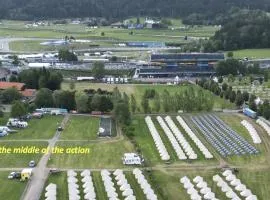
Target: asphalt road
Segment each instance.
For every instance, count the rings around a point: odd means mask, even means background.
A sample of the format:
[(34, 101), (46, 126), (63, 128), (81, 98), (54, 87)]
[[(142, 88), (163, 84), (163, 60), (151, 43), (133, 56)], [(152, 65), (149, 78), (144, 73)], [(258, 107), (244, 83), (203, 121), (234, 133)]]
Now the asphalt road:
[[(21, 200), (39, 200), (43, 190), (43, 188), (47, 179), (49, 174), (49, 170), (47, 167), (47, 163), (51, 155), (50, 151), (48, 154), (43, 155), (37, 166), (33, 169), (33, 174), (27, 185), (23, 194), (21, 198)], [(56, 131), (56, 132), (53, 138), (49, 141), (49, 145), (48, 146), (49, 148), (53, 148), (58, 140), (61, 133), (61, 132)], [(65, 127), (70, 115), (66, 115), (62, 122), (61, 127)]]

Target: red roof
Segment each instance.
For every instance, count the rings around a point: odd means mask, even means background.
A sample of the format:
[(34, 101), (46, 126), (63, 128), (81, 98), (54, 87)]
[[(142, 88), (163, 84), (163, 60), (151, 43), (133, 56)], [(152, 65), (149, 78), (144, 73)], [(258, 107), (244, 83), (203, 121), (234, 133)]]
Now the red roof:
[(24, 83), (12, 82), (0, 82), (0, 90), (4, 90), (10, 88), (15, 88), (20, 91), (22, 90), (25, 84)]
[(34, 89), (26, 89), (22, 91), (19, 92), (25, 97), (34, 97), (36, 94), (36, 90)]

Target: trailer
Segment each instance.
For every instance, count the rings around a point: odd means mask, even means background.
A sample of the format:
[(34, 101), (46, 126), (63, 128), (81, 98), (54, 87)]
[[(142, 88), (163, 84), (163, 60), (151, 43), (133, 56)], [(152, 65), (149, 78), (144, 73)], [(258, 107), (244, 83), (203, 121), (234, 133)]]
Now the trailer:
[(243, 108), (243, 114), (253, 119), (256, 119), (257, 117), (257, 113), (254, 111), (248, 108)]

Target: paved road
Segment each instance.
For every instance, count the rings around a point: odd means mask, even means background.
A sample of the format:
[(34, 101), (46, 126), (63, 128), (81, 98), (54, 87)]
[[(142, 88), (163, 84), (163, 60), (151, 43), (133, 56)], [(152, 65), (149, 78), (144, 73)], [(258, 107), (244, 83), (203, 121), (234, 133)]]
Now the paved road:
[[(39, 200), (43, 190), (43, 188), (49, 174), (49, 170), (46, 166), (51, 154), (50, 152), (47, 154), (43, 155), (36, 168), (34, 169), (33, 174), (27, 185), (23, 195), (22, 194), (21, 200)], [(61, 132), (56, 131), (56, 133), (53, 138), (49, 141), (49, 145), (48, 146), (49, 148), (53, 148), (58, 140)], [(61, 126), (64, 127), (65, 127), (70, 115), (66, 115), (62, 122)]]

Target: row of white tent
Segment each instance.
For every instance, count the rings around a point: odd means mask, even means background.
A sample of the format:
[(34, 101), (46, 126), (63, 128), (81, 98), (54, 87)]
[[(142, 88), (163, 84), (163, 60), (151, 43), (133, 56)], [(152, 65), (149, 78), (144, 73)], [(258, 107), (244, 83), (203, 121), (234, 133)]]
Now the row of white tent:
[(92, 179), (90, 170), (85, 170), (81, 172), (82, 181), (83, 185), (84, 199), (87, 200), (96, 200), (96, 195), (93, 181)]
[(256, 130), (253, 126), (252, 124), (245, 120), (242, 120), (241, 123), (248, 131), (250, 135), (253, 140), (253, 143), (258, 144), (262, 143), (261, 142), (261, 139), (258, 134)]
[(210, 189), (207, 184), (203, 179), (202, 177), (198, 176), (197, 176), (193, 179), (194, 185), (187, 176), (185, 176), (181, 178), (180, 181), (183, 185), (189, 195), (191, 200), (199, 200), (203, 199), (210, 200), (219, 200), (215, 197), (215, 193), (211, 191), (211, 187)]
[(166, 161), (170, 159), (170, 157), (166, 148), (160, 137), (160, 136), (150, 116), (146, 116), (148, 117), (145, 117), (145, 121), (147, 125), (153, 139), (157, 149), (158, 149), (158, 151), (161, 157), (161, 160)]
[(143, 192), (145, 195), (147, 200), (156, 200), (158, 199), (157, 196), (154, 191), (151, 187), (151, 186), (145, 178), (145, 177), (141, 170), (137, 168), (136, 167), (133, 171), (133, 175), (134, 174), (137, 181), (143, 191)]
[(257, 196), (252, 193), (250, 189), (247, 188), (245, 184), (242, 183), (240, 179), (236, 179), (238, 178), (233, 174), (231, 170), (226, 170), (221, 174), (225, 177), (226, 181), (228, 181), (230, 185), (234, 187), (235, 189), (236, 190), (240, 192), (240, 196), (245, 198), (247, 200), (257, 200)]
[(266, 131), (269, 136), (270, 136), (270, 128), (267, 123), (266, 123), (262, 120), (261, 119), (257, 119), (256, 122), (257, 123), (262, 127), (263, 127), (265, 131)]
[(122, 191), (122, 195), (125, 199), (123, 200), (136, 200), (136, 198), (131, 187), (126, 178), (122, 170), (118, 169), (114, 171), (113, 174), (115, 177), (116, 182), (117, 180), (117, 184), (120, 188), (121, 193)]
[(80, 200), (80, 194), (78, 182), (78, 179), (76, 178), (77, 174), (76, 172), (72, 170), (68, 170), (67, 172), (67, 176), (68, 188), (69, 200)]
[[(171, 143), (173, 148), (175, 151), (177, 155), (180, 160), (186, 160), (187, 158), (184, 152), (177, 141), (175, 137), (169, 128), (164, 121), (162, 117), (158, 116), (157, 119), (157, 120)], [(190, 156), (194, 159), (198, 158), (197, 157), (192, 149), (189, 149), (189, 156)]]
[(226, 197), (233, 200), (241, 200), (241, 199), (225, 181), (218, 175), (214, 175), (213, 177), (213, 181), (216, 182), (218, 187), (222, 189), (220, 190), (225, 193)]
[(183, 128), (187, 134), (188, 134), (191, 139), (196, 145), (207, 159), (212, 159), (213, 157), (213, 156), (205, 146), (200, 140), (189, 127), (186, 123), (182, 118), (183, 117), (177, 116), (176, 118), (179, 123)]
[(50, 183), (45, 189), (46, 193), (45, 191), (45, 200), (55, 200), (57, 199), (56, 195), (57, 197), (57, 185), (52, 183)]
[(118, 195), (116, 191), (116, 189), (112, 180), (111, 175), (110, 177), (111, 173), (107, 170), (102, 170), (101, 172), (101, 176), (104, 184), (106, 193), (109, 200), (118, 200)]
[(176, 125), (173, 121), (170, 116), (166, 116), (168, 117), (165, 117), (165, 120), (172, 131), (180, 144), (188, 158), (191, 159), (197, 159), (198, 157), (196, 153), (195, 153), (193, 149), (187, 141)]

